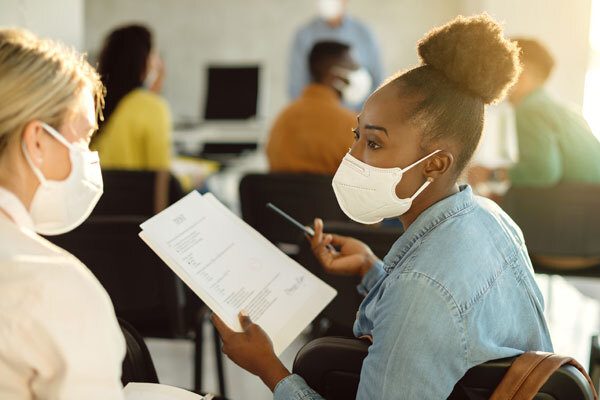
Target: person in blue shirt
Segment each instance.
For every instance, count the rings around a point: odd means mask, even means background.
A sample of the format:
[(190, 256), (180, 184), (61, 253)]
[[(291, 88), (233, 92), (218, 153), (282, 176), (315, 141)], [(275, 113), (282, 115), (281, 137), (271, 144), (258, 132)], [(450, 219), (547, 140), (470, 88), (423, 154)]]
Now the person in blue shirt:
[[(362, 366), (357, 399), (446, 399), (462, 376), (472, 367), (490, 360), (518, 355), (525, 351), (552, 351), (552, 344), (543, 312), (543, 298), (536, 284), (522, 233), (512, 220), (492, 201), (475, 196), (469, 186), (458, 186), (457, 181), (474, 152), (482, 132), (485, 105), (500, 100), (517, 77), (519, 66), (517, 46), (504, 38), (500, 26), (485, 14), (468, 18), (460, 17), (428, 33), (417, 45), (422, 65), (394, 77), (369, 97), (358, 119), (354, 144), (333, 178), (333, 187), (340, 206), (349, 217), (361, 223), (372, 224), (393, 216), (398, 216), (406, 230), (381, 262), (365, 244), (353, 238), (324, 234), (322, 221), (316, 220), (312, 249), (324, 268), (331, 273), (362, 275), (359, 291), (365, 295), (354, 325), (355, 336), (370, 336), (372, 343)], [(238, 365), (261, 378), (274, 393), (275, 400), (323, 399), (301, 377), (290, 373), (275, 355), (268, 336), (246, 316), (240, 315), (243, 332), (233, 332), (217, 318), (213, 320), (223, 339), (225, 353)]]
[(367, 95), (376, 89), (383, 79), (383, 70), (379, 48), (376, 39), (368, 27), (351, 16), (347, 15), (345, 11), (347, 0), (317, 0), (319, 15), (301, 28), (296, 32), (290, 52), (289, 61), (288, 90), (290, 98), (294, 99), (298, 97), (311, 80), (309, 68), (307, 61), (309, 52), (317, 42), (327, 40), (345, 43), (352, 48), (354, 60), (369, 73), (371, 80), (371, 88), (360, 101), (344, 101), (346, 106), (359, 110)]

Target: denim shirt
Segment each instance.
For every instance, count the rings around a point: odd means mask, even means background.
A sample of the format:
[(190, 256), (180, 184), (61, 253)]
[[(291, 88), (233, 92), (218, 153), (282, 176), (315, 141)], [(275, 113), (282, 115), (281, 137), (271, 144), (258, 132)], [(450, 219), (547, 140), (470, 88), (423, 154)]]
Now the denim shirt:
[[(435, 204), (421, 214), (392, 247), (382, 263), (377, 263), (363, 278), (358, 290), (366, 296), (360, 307), (354, 326), (355, 336), (371, 335), (373, 340), (362, 368), (357, 398), (363, 400), (396, 399), (446, 399), (455, 385), (470, 368), (489, 360), (513, 356), (529, 350), (552, 351), (552, 345), (543, 313), (543, 298), (534, 280), (532, 267), (521, 232), (512, 220), (492, 201), (474, 196), (470, 187), (464, 185), (459, 192)], [(323, 398), (307, 386), (302, 377), (291, 375), (280, 382), (273, 393), (276, 400), (315, 400)]]

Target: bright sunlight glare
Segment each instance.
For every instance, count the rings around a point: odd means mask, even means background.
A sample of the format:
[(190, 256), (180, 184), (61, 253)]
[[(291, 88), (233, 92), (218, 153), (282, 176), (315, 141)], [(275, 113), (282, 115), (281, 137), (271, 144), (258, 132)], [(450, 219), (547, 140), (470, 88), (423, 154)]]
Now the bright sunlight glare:
[(591, 128), (595, 135), (600, 139), (600, 0), (592, 0), (592, 6), (590, 26), (590, 33), (589, 40), (591, 49), (590, 60), (587, 74), (586, 74), (584, 94), (583, 113)]

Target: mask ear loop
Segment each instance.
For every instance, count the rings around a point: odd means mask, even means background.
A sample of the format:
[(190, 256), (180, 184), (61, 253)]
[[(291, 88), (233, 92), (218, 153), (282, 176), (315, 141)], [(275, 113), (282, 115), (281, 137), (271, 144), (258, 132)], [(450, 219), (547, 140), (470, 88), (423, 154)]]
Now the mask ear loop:
[(72, 148), (72, 144), (67, 141), (62, 134), (59, 133), (59, 132), (49, 125), (43, 122), (41, 122), (41, 124), (44, 130), (65, 146), (70, 149)]
[(434, 180), (433, 178), (429, 177), (425, 183), (413, 194), (410, 199), (412, 201), (428, 187)]
[(414, 167), (416, 165), (435, 154), (436, 154), (442, 150), (440, 149), (438, 149), (428, 155), (427, 155), (410, 165), (401, 170), (402, 174), (403, 173)]
[(24, 141), (22, 141), (22, 150), (25, 158), (30, 167), (40, 183), (43, 187), (45, 185), (47, 181), (46, 179), (41, 172), (38, 167), (36, 167), (31, 159), (31, 158), (27, 149)]

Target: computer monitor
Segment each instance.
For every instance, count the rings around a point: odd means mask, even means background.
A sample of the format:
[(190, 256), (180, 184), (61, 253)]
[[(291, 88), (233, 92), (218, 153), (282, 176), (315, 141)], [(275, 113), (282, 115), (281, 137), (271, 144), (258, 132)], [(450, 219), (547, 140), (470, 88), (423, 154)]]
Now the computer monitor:
[(245, 120), (256, 118), (258, 113), (259, 77), (259, 65), (234, 66), (210, 65), (206, 71), (206, 95), (204, 105), (204, 121)]

